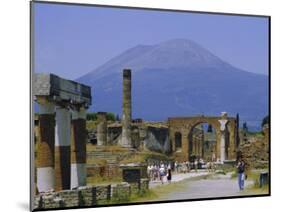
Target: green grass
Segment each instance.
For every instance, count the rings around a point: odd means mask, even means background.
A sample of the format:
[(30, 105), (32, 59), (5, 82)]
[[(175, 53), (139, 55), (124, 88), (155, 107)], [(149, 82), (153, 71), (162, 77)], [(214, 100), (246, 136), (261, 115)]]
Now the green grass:
[(268, 194), (269, 192), (269, 187), (270, 186), (266, 185), (261, 188), (258, 185), (258, 188), (255, 184), (253, 185), (252, 186), (247, 188), (247, 189), (243, 191), (246, 194), (250, 194), (248, 195), (257, 194), (255, 195), (262, 194)]
[[(255, 171), (251, 170), (246, 172), (247, 178), (247, 180), (250, 180), (254, 182), (254, 184), (248, 187), (247, 188), (245, 191), (242, 191), (246, 194), (268, 194), (269, 192), (269, 187), (268, 185), (264, 185), (261, 189), (260, 186), (259, 179), (260, 175), (260, 171)], [(235, 172), (232, 176), (232, 178), (237, 178), (237, 172)]]
[(142, 163), (147, 162), (149, 160), (159, 160), (168, 161), (173, 159), (169, 157), (164, 154), (160, 153), (152, 152), (148, 151), (144, 151), (142, 152), (138, 152), (133, 155), (128, 155), (128, 157), (122, 158), (124, 159), (119, 162), (124, 164), (129, 163), (136, 163), (134, 162)]
[(122, 182), (122, 180), (121, 176), (112, 177), (110, 178), (106, 177), (102, 177), (99, 175), (97, 176), (87, 177), (87, 185), (94, 185), (107, 184), (111, 184), (118, 183)]

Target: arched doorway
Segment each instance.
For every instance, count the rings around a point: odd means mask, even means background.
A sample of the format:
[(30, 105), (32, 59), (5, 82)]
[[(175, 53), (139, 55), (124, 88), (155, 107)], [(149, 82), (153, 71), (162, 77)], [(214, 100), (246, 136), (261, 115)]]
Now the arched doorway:
[(190, 131), (188, 135), (188, 149), (189, 161), (194, 161), (196, 157), (197, 159), (201, 158), (205, 161), (209, 161), (214, 160), (216, 159), (217, 139), (217, 135), (215, 127), (214, 127), (210, 124), (206, 122), (202, 123), (198, 123), (193, 126)]
[(176, 132), (175, 135), (175, 150), (177, 151), (181, 151), (182, 149), (182, 136), (180, 132)]

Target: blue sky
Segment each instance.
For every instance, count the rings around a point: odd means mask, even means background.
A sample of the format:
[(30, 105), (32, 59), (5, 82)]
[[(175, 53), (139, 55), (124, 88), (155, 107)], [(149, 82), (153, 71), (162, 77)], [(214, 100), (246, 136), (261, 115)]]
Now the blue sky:
[(63, 77), (70, 79), (75, 79), (91, 71), (127, 49), (140, 44), (156, 44), (163, 41), (178, 38), (185, 38), (190, 39), (198, 43), (225, 61), (237, 67), (247, 71), (262, 74), (268, 74), (268, 19), (261, 17), (232, 16), (188, 13), (181, 13), (161, 11), (137, 10), (114, 8), (90, 7), (82, 6), (34, 3), (34, 38), (35, 50), (34, 54), (35, 72), (51, 72)]

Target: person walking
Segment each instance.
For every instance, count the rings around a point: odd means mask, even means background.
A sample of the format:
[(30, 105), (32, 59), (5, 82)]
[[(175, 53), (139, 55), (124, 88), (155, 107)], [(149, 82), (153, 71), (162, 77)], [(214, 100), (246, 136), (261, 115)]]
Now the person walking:
[(197, 172), (198, 166), (198, 161), (199, 160), (195, 159), (194, 164), (195, 172)]
[(237, 166), (238, 178), (238, 183), (240, 191), (244, 190), (245, 173), (245, 163), (241, 157), (239, 157)]
[(163, 179), (165, 175), (165, 169), (163, 164), (162, 164), (159, 170), (160, 180), (162, 184), (164, 183)]
[(178, 173), (178, 163), (179, 162), (175, 161), (175, 172)]
[(169, 167), (167, 175), (167, 179), (168, 183), (171, 183), (172, 175), (171, 170)]

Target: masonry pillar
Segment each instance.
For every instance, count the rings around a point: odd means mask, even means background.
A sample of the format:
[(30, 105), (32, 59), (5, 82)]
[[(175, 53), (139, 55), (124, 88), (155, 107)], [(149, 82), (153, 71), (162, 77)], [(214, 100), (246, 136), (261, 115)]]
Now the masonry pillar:
[(97, 130), (97, 145), (99, 146), (103, 146), (107, 145), (107, 125), (106, 112), (98, 112), (97, 117), (98, 121)]
[(222, 115), (222, 119), (217, 121), (221, 122), (220, 123), (221, 138), (220, 141), (220, 160), (222, 164), (224, 162), (226, 158), (225, 149), (226, 132), (226, 125), (228, 121), (226, 118), (227, 117), (227, 113), (223, 112)]
[(39, 192), (46, 192), (54, 189), (54, 146), (55, 140), (54, 136), (55, 127), (54, 108), (54, 104), (48, 101), (47, 98), (37, 98), (37, 102), (39, 103), (39, 114), (38, 118), (39, 122), (39, 135), (37, 143), (37, 158), (36, 162), (37, 174), (37, 187)]
[(131, 134), (131, 115), (132, 117), (131, 110), (131, 70), (129, 69), (124, 69), (123, 72), (123, 106), (122, 125), (122, 132), (121, 145), (125, 147), (132, 147)]
[(71, 125), (70, 114), (69, 110), (63, 107), (57, 107), (56, 109), (56, 113), (55, 142), (55, 190), (58, 191), (63, 190), (70, 189), (70, 145)]
[(184, 131), (182, 131), (182, 152), (184, 155), (184, 160), (189, 160), (189, 153), (188, 155), (189, 151), (188, 138), (188, 134)]
[[(35, 73), (34, 78), (33, 91), (40, 108), (40, 114), (45, 114), (40, 116), (41, 124), (39, 124), (43, 133), (40, 138), (38, 156), (39, 160), (37, 166), (39, 192), (46, 191), (53, 188), (57, 191), (69, 189), (81, 185), (85, 185), (86, 175), (85, 167), (86, 157), (86, 146), (85, 142), (86, 134), (85, 111), (77, 109), (80, 107), (88, 108), (91, 104), (91, 87), (70, 80), (64, 79), (52, 74), (44, 73)], [(73, 120), (71, 122), (71, 116), (68, 107), (75, 108), (75, 110), (72, 115)], [(54, 105), (51, 106), (48, 101), (41, 103), (41, 99), (48, 99), (52, 101)], [(73, 145), (71, 150), (71, 141)], [(44, 103), (48, 103), (47, 105), (42, 104)], [(55, 116), (54, 113), (54, 107), (55, 109)]]
[(71, 189), (77, 188), (77, 187), (86, 185), (86, 131), (86, 112), (84, 108), (81, 108), (76, 110), (72, 110), (71, 131)]
[(193, 135), (192, 142), (192, 155), (196, 155), (196, 139)]
[(230, 122), (228, 125), (228, 127), (230, 123), (231, 124), (229, 129), (230, 133), (229, 138), (229, 147), (228, 158), (230, 159), (234, 159), (236, 158), (236, 154), (235, 154), (236, 152), (235, 137), (236, 136), (235, 131), (236, 130), (235, 127), (236, 127), (235, 124)]

